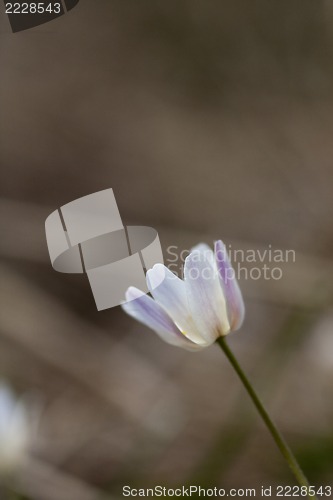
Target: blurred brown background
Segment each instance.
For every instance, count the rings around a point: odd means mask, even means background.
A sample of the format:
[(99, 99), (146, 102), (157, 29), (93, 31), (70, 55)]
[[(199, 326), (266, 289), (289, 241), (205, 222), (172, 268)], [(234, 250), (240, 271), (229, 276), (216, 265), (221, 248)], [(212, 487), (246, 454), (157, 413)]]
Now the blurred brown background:
[(227, 487), (257, 487), (262, 484), (294, 484), (291, 475), (231, 369), (216, 346), (196, 355), (164, 345), (154, 334), (124, 315), (119, 308), (97, 313), (86, 278), (55, 273), (50, 266), (44, 234), (44, 221), (51, 211), (81, 196), (112, 186), (124, 223), (154, 226), (159, 232), (164, 249), (173, 244), (185, 249), (203, 239), (209, 243), (219, 237), (238, 248), (265, 248), (296, 249), (296, 262), (285, 265), (281, 281), (247, 281), (242, 284), (248, 311), (243, 329), (229, 340), (294, 450), (313, 485), (332, 483), (333, 457), (333, 315), (332, 311), (333, 271), (332, 191), (333, 179), (333, 4), (328, 1), (164, 1), (81, 0), (76, 8), (53, 22), (12, 35), (1, 4), (0, 63), (1, 263), (0, 374), (20, 392), (31, 391), (42, 401), (43, 413), (29, 463), (20, 478), (20, 491), (34, 500), (64, 500), (120, 497), (123, 483), (139, 486), (192, 483)]

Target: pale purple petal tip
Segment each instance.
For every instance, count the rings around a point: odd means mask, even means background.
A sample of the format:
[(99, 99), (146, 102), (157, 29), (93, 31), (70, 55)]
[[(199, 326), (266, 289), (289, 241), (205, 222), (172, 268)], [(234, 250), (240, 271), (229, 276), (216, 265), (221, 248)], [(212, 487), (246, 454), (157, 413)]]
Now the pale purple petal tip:
[(173, 321), (163, 308), (153, 299), (140, 290), (134, 287), (130, 287), (126, 293), (126, 301), (128, 302), (121, 304), (124, 311), (134, 318), (153, 330), (165, 341), (170, 344), (187, 348), (195, 347), (192, 342), (185, 337), (179, 330)]
[(245, 313), (245, 308), (243, 298), (235, 274), (235, 272), (229, 260), (225, 245), (221, 240), (215, 242), (215, 256), (220, 282), (224, 292), (226, 301), (230, 325), (232, 330), (235, 330), (239, 329), (243, 322)]
[(122, 306), (127, 312), (141, 321), (152, 329), (161, 328), (168, 331), (172, 334), (177, 334), (178, 330), (171, 318), (168, 315), (153, 299), (135, 287), (130, 287), (126, 293), (126, 297), (127, 303), (122, 305)]

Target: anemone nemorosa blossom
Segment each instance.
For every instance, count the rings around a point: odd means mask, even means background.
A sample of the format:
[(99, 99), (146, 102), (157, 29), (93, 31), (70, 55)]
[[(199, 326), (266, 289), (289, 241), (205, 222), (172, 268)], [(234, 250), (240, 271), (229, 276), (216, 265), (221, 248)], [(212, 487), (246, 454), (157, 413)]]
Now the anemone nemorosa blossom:
[(147, 272), (146, 278), (151, 297), (133, 286), (126, 291), (126, 303), (122, 304), (123, 309), (130, 315), (153, 330), (167, 343), (190, 350), (198, 350), (208, 346), (215, 342), (218, 337), (226, 335), (241, 326), (244, 316), (244, 305), (241, 292), (235, 277), (234, 271), (229, 261), (226, 249), (222, 241), (215, 242), (215, 253), (206, 244), (200, 244), (192, 249), (185, 261), (184, 268), (184, 280), (179, 278), (162, 264), (157, 264)]

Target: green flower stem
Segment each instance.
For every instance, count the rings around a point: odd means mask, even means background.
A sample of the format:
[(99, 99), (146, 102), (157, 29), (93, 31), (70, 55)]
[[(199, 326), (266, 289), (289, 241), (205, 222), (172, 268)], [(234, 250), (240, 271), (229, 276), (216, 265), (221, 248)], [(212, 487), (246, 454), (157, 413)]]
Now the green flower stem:
[[(253, 402), (267, 427), (281, 452), (288, 464), (300, 486), (304, 486), (309, 490), (309, 483), (292, 452), (283, 437), (270, 417), (262, 403), (234, 355), (226, 342), (224, 337), (218, 337), (217, 342), (223, 351), (238, 375)], [(308, 498), (317, 500), (317, 497), (308, 493)]]

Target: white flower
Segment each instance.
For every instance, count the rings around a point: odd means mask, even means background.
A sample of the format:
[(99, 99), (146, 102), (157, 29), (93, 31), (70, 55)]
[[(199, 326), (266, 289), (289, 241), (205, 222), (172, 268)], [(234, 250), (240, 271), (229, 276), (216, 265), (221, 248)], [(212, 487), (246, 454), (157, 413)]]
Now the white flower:
[(24, 460), (29, 442), (30, 429), (27, 408), (22, 400), (17, 400), (9, 388), (4, 384), (0, 384), (0, 474), (5, 474), (14, 472)]
[(133, 286), (126, 291), (126, 303), (122, 304), (123, 309), (130, 315), (152, 329), (164, 340), (170, 344), (192, 350), (197, 350), (211, 345), (220, 336), (224, 336), (240, 327), (244, 318), (244, 305), (241, 293), (223, 243), (219, 240), (215, 245), (215, 254), (206, 244), (201, 244), (194, 248), (185, 261), (183, 281), (162, 264), (157, 264), (147, 272), (146, 280), (152, 298)]

